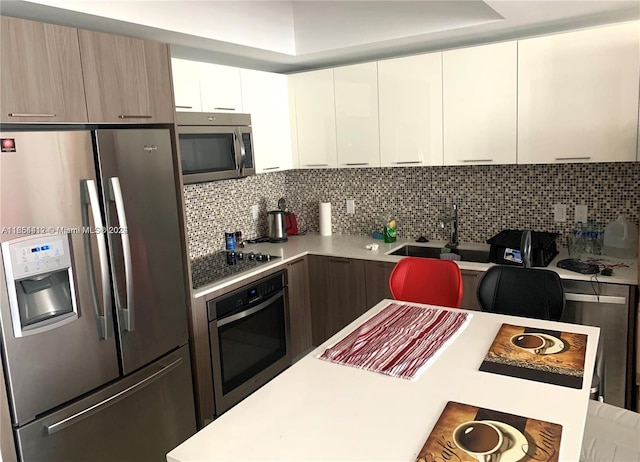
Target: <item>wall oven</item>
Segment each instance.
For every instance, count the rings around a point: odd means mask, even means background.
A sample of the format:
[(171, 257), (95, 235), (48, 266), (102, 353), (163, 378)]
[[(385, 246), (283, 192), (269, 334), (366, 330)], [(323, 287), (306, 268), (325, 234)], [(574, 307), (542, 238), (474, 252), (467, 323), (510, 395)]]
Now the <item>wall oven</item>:
[(251, 118), (249, 114), (211, 113), (177, 112), (178, 133), (183, 179), (184, 184), (243, 177), (255, 174)]
[(219, 416), (291, 365), (286, 275), (283, 271), (266, 277), (207, 303), (215, 403), (215, 415)]

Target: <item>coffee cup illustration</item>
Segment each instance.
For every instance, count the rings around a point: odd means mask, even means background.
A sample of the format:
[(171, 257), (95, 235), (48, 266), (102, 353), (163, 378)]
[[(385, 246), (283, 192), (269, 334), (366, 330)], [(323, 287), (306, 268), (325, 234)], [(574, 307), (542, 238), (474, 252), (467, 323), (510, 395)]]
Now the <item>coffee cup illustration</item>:
[(512, 336), (510, 340), (513, 345), (520, 348), (530, 352), (538, 354), (545, 350), (547, 342), (543, 337), (537, 334), (531, 333), (524, 333)]
[(469, 455), (481, 462), (497, 462), (500, 456), (501, 450), (505, 441), (503, 434), (496, 426), (490, 423), (482, 421), (470, 421), (460, 424), (453, 432), (453, 443)]

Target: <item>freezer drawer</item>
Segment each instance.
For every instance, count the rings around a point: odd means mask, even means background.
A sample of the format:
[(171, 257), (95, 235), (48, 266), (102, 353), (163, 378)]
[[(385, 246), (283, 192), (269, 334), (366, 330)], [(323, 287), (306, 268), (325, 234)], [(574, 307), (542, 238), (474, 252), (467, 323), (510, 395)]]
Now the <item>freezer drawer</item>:
[(23, 462), (46, 461), (50, 462), (103, 461), (164, 461), (166, 453), (196, 432), (196, 425), (188, 345), (136, 373), (59, 411), (37, 420), (16, 431), (17, 444)]

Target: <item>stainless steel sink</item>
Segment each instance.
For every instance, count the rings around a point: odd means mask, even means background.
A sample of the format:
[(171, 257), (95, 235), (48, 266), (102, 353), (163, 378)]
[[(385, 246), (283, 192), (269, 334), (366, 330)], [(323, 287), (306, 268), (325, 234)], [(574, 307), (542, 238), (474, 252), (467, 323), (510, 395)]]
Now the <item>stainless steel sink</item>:
[[(388, 255), (410, 256), (428, 258), (439, 258), (441, 252), (440, 248), (433, 247), (419, 246), (407, 244), (392, 252)], [(489, 250), (456, 249), (454, 253), (461, 255), (461, 261), (484, 263), (489, 263)]]

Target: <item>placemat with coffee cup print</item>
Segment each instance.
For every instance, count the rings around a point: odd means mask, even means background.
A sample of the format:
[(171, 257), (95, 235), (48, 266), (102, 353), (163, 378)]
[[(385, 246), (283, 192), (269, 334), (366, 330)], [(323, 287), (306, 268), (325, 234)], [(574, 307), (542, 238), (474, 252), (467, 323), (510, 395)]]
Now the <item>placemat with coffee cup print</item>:
[(485, 358), (480, 367), (482, 371), (578, 389), (582, 389), (587, 341), (587, 335), (575, 333), (557, 331), (506, 324), (502, 324)]
[(490, 461), (510, 462), (531, 461), (557, 462), (559, 458), (559, 451), (562, 432), (562, 425), (451, 401), (449, 401), (416, 458), (416, 462), (453, 461), (467, 462)]

